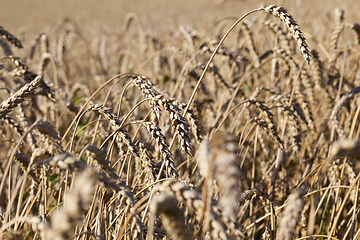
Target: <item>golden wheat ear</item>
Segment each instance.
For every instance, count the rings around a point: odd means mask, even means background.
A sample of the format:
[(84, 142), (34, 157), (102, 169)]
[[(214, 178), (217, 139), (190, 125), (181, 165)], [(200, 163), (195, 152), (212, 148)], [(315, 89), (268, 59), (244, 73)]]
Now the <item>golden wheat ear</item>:
[(29, 83), (25, 85), (14, 94), (0, 104), (0, 118), (1, 119), (14, 108), (16, 107), (27, 98), (32, 94), (34, 93), (35, 89), (39, 87), (43, 81), (43, 76), (41, 75), (42, 76), (37, 76), (34, 80)]
[(283, 22), (285, 23), (288, 29), (292, 35), (294, 40), (296, 41), (302, 53), (305, 60), (309, 65), (310, 63), (310, 58), (311, 54), (309, 50), (308, 46), (306, 42), (306, 38), (303, 35), (303, 33), (296, 21), (293, 18), (283, 7), (274, 5), (271, 5), (263, 8), (265, 11), (270, 13), (277, 17)]

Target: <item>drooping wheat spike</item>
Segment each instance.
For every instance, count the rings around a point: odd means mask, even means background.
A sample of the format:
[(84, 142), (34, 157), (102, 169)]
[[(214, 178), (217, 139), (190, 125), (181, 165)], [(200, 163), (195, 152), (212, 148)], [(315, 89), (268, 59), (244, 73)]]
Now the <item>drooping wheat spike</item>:
[(159, 100), (159, 104), (169, 113), (172, 124), (176, 129), (178, 132), (178, 139), (180, 143), (181, 147), (181, 150), (187, 153), (188, 155), (193, 156), (193, 148), (191, 142), (188, 126), (189, 126), (186, 122), (179, 109), (174, 103), (173, 105), (173, 100), (165, 98)]
[[(140, 139), (135, 143), (138, 147), (140, 155), (140, 161), (142, 165), (142, 169), (146, 169), (146, 174), (145, 179), (150, 179), (150, 183), (155, 181), (157, 176), (158, 176), (160, 167), (157, 165), (160, 165), (155, 162), (155, 159), (151, 152), (154, 148), (149, 144), (151, 143), (145, 142), (146, 141)], [(165, 173), (161, 178), (166, 178), (166, 177)]]
[[(199, 143), (202, 141), (203, 137), (203, 127), (200, 122), (198, 117), (195, 113), (190, 107), (184, 117), (190, 124), (191, 129), (196, 141)], [(174, 100), (173, 103), (175, 105), (180, 109), (183, 111), (186, 109), (187, 104), (181, 101)]]
[(116, 173), (115, 169), (112, 167), (111, 166), (111, 162), (106, 159), (107, 157), (107, 151), (102, 149), (97, 148), (95, 144), (91, 144), (86, 147), (86, 151), (87, 149), (89, 152), (89, 159), (93, 160), (96, 164), (95, 165), (100, 173), (100, 169), (101, 170), (107, 174), (110, 178), (114, 179), (118, 178), (118, 175)]
[(162, 134), (161, 129), (151, 122), (142, 122), (142, 123), (146, 128), (150, 134), (151, 134), (153, 139), (155, 139), (156, 143), (159, 148), (165, 162), (165, 164), (167, 171), (166, 171), (168, 176), (171, 176), (176, 178), (179, 177), (176, 166), (175, 166), (171, 151), (169, 150), (169, 146), (165, 139), (165, 136)]
[(62, 25), (63, 27), (64, 28), (59, 30), (59, 36), (57, 42), (57, 60), (62, 64), (64, 64), (65, 59), (64, 54), (66, 50), (66, 43), (70, 42), (71, 38), (75, 33), (76, 31), (76, 27), (74, 23), (69, 19), (64, 19)]
[(308, 235), (308, 227), (309, 223), (308, 222), (309, 218), (308, 213), (310, 211), (308, 211), (310, 207), (310, 203), (309, 202), (305, 202), (305, 205), (301, 213), (299, 225), (300, 227), (301, 237), (304, 237)]
[(48, 37), (45, 33), (41, 33), (43, 34), (40, 34), (40, 52), (43, 53), (48, 53), (49, 51), (49, 41)]
[[(239, 143), (239, 137), (217, 131), (212, 137), (211, 141), (206, 140), (202, 141), (196, 154), (196, 157), (201, 174), (204, 178), (209, 188), (211, 186), (213, 179), (215, 179), (219, 188), (219, 206), (221, 209), (221, 217), (226, 224), (230, 228), (235, 232), (233, 223), (237, 222), (237, 215), (239, 206), (238, 204), (238, 200), (240, 193), (240, 186), (239, 182), (241, 175), (239, 166), (240, 162), (240, 157), (236, 154), (237, 146)], [(211, 195), (211, 191), (207, 194)]]
[(158, 102), (159, 96), (161, 96), (152, 86), (152, 84), (149, 79), (145, 76), (134, 76), (133, 79), (134, 84), (141, 90), (144, 97), (147, 98), (151, 98), (150, 104), (152, 108), (152, 109), (156, 115), (157, 118), (160, 119), (161, 113), (160, 107)]
[(354, 34), (356, 42), (359, 44), (360, 44), (360, 24), (356, 23), (353, 23), (351, 27), (352, 30), (354, 31), (355, 35)]
[(347, 139), (347, 133), (346, 135), (344, 127), (341, 124), (339, 119), (336, 115), (335, 117), (331, 119), (332, 126), (333, 126), (337, 133), (339, 137), (339, 139), (343, 140)]
[[(151, 203), (150, 207), (150, 211), (154, 214), (158, 214), (161, 218), (161, 222), (163, 223), (166, 230), (174, 240), (182, 240), (189, 239), (186, 233), (184, 214), (182, 210), (177, 207), (178, 203), (175, 198), (171, 196), (166, 193), (162, 193), (154, 196)], [(153, 224), (152, 220), (149, 224)], [(153, 229), (149, 227), (151, 232)]]
[(250, 99), (246, 102), (248, 102), (248, 106), (252, 104), (252, 105), (256, 106), (267, 119), (275, 125), (277, 125), (276, 124), (273, 118), (273, 114), (270, 110), (265, 104), (264, 102), (253, 99)]
[[(14, 76), (23, 76), (26, 83), (27, 82), (28, 83), (34, 80), (38, 75), (29, 70), (28, 66), (24, 63), (18, 58), (13, 56), (8, 56), (9, 59), (15, 64), (17, 68), (16, 68), (10, 73)], [(52, 101), (55, 103), (56, 101), (54, 90), (48, 86), (45, 82), (46, 81), (42, 81), (40, 86), (42, 91), (38, 91), (37, 95), (38, 94), (46, 96)]]
[(108, 40), (107, 36), (103, 35), (101, 37), (99, 53), (101, 61), (101, 65), (103, 66), (104, 70), (107, 69), (108, 69), (108, 63), (106, 53), (107, 42)]
[(44, 53), (49, 52), (49, 43), (48, 36), (44, 33), (40, 33), (36, 38), (32, 40), (30, 49), (29, 58), (32, 60), (35, 54), (36, 46), (39, 45), (40, 45), (40, 54)]
[(191, 51), (194, 51), (194, 39), (198, 37), (198, 33), (193, 29), (188, 28), (190, 27), (185, 27), (184, 25), (180, 25), (179, 28), (180, 33), (184, 36), (187, 41), (188, 41), (189, 45)]
[[(114, 131), (117, 131), (121, 124), (121, 122), (115, 113), (112, 112), (111, 109), (100, 105), (95, 105), (86, 110), (87, 111), (93, 111), (97, 112), (108, 120), (109, 120)], [(136, 147), (128, 133), (123, 127), (119, 132), (119, 137), (120, 141), (125, 143), (129, 150), (137, 156), (139, 156), (137, 147)]]
[(9, 42), (13, 45), (17, 47), (18, 48), (23, 48), (23, 46), (20, 40), (19, 40), (7, 31), (0, 26), (0, 35)]
[(337, 49), (338, 40), (344, 28), (344, 25), (337, 25), (333, 31), (331, 36), (330, 45), (330, 49), (333, 54), (334, 54), (336, 49)]
[(297, 43), (304, 57), (305, 61), (309, 64), (310, 64), (310, 56), (311, 54), (302, 31), (297, 23), (293, 18), (283, 7), (274, 5), (271, 5), (263, 8), (265, 11), (270, 13), (279, 18), (280, 18), (281, 21), (285, 23), (288, 29)]
[(250, 104), (254, 105), (261, 111), (260, 116), (264, 116), (264, 118), (257, 117), (253, 119), (254, 122), (266, 130), (266, 131), (274, 141), (276, 143), (282, 148), (283, 148), (283, 142), (280, 138), (277, 129), (277, 125), (274, 119), (273, 120), (273, 115), (269, 108), (264, 104), (264, 102), (251, 99), (249, 99), (248, 102), (249, 106)]
[(259, 132), (257, 137), (259, 141), (260, 147), (261, 145), (262, 151), (263, 151), (265, 155), (269, 155), (269, 148), (267, 144), (263, 134), (260, 132)]
[(36, 38), (34, 38), (31, 42), (30, 50), (29, 54), (29, 58), (32, 59), (33, 59), (34, 55), (35, 55), (36, 45), (38, 45), (39, 42), (41, 37), (42, 33), (38, 35), (37, 34)]
[(25, 85), (19, 90), (0, 104), (0, 119), (1, 119), (14, 108), (17, 106), (32, 94), (33, 94), (36, 88), (40, 86), (43, 81), (43, 76), (37, 76), (34, 80), (29, 83)]
[(275, 144), (276, 144), (282, 149), (284, 149), (283, 142), (280, 137), (276, 129), (272, 123), (267, 121), (266, 120), (266, 119), (258, 117), (256, 117), (252, 119), (252, 121), (264, 129), (270, 136)]
[(261, 237), (262, 240), (270, 240), (274, 239), (274, 234), (272, 230), (271, 230), (269, 226), (267, 226), (264, 231)]
[(290, 106), (290, 97), (289, 95), (285, 96), (280, 94), (278, 94), (270, 96), (269, 100), (276, 102), (274, 103), (278, 102), (283, 105), (289, 106), (290, 108), (299, 120), (300, 120), (308, 126), (309, 124), (307, 120), (307, 117), (305, 117), (305, 114), (302, 109), (298, 102), (298, 100), (297, 98), (293, 98)]
[(290, 240), (292, 239), (298, 223), (300, 219), (300, 215), (303, 209), (304, 203), (305, 202), (303, 198), (305, 191), (302, 189), (297, 189), (290, 195), (287, 201), (287, 205), (282, 213), (282, 217), (280, 221), (276, 237), (276, 240)]
[(211, 155), (212, 153), (208, 139), (204, 139), (200, 144), (197, 150), (195, 157), (197, 161), (201, 176), (208, 181), (212, 181), (213, 175), (213, 160)]
[(36, 130), (48, 138), (55, 142), (60, 142), (61, 140), (59, 133), (56, 129), (50, 122), (42, 120), (40, 120), (36, 127)]
[(24, 76), (24, 80), (27, 82), (29, 82), (33, 80), (37, 75), (31, 72), (26, 64), (21, 61), (18, 57), (10, 56), (7, 57), (15, 64), (16, 68), (17, 69), (12, 70), (11, 74), (14, 76)]
[(97, 181), (99, 181), (105, 185), (105, 187), (112, 189), (118, 192), (123, 195), (128, 199), (129, 199), (132, 206), (135, 204), (135, 200), (130, 187), (126, 185), (124, 181), (118, 176), (114, 168), (110, 166), (112, 165), (111, 164), (107, 159), (106, 161), (107, 151), (97, 148), (95, 144), (91, 144), (86, 147), (86, 148), (90, 153), (90, 157), (102, 168), (105, 173), (105, 174), (98, 172), (97, 171), (94, 177), (96, 177)]

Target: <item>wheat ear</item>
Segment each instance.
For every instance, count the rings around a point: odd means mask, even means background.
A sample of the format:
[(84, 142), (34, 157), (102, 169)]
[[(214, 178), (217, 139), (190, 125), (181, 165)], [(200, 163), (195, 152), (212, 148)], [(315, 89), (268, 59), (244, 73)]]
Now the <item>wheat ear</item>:
[(305, 193), (306, 192), (302, 189), (298, 189), (293, 192), (289, 197), (287, 203), (287, 205), (282, 213), (282, 218), (281, 218), (276, 238), (276, 240), (289, 240), (293, 239), (293, 236), (298, 223), (300, 219), (300, 215), (303, 209), (304, 205), (304, 201), (303, 197)]
[(283, 7), (274, 5), (271, 5), (263, 8), (267, 12), (268, 12), (281, 19), (281, 21), (285, 23), (288, 29), (299, 46), (305, 60), (309, 65), (310, 63), (310, 56), (311, 54), (309, 50), (308, 46), (306, 42), (306, 38), (303, 35), (303, 33), (296, 21), (293, 18)]
[(142, 122), (142, 123), (155, 140), (158, 147), (159, 147), (160, 151), (163, 156), (165, 163), (167, 171), (166, 171), (168, 176), (171, 176), (176, 178), (180, 176), (179, 175), (173, 159), (171, 151), (169, 150), (169, 146), (165, 139), (165, 136), (162, 134), (161, 129), (151, 122)]
[(34, 93), (35, 89), (40, 86), (40, 85), (43, 81), (43, 76), (41, 75), (42, 76), (37, 76), (34, 80), (24, 86), (14, 94), (0, 104), (0, 119), (1, 119), (14, 108), (20, 104), (22, 102), (29, 96)]

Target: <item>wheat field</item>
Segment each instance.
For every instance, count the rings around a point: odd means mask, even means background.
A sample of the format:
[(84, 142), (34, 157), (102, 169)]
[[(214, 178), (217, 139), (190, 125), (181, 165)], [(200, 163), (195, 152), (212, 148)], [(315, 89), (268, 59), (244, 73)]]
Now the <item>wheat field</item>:
[[(41, 30), (24, 27), (10, 32), (5, 25), (0, 27), (0, 134), (0, 239), (84, 240), (89, 239), (286, 239), (360, 239), (359, 205), (360, 155), (359, 127), (360, 101), (360, 20), (354, 11), (360, 7), (356, 0), (344, 7), (334, 5), (325, 17), (310, 16), (322, 9), (310, 9), (309, 1), (297, 2), (291, 9), (271, 4), (256, 7), (240, 16), (223, 18), (155, 31), (136, 13), (128, 12), (119, 27), (81, 28), (69, 17)], [(297, 9), (300, 2), (305, 9)], [(219, 0), (219, 5), (228, 3)]]

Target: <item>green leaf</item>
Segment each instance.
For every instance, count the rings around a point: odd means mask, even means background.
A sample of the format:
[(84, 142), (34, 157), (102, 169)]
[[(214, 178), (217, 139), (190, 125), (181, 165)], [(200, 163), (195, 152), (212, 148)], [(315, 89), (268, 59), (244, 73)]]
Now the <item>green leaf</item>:
[(171, 78), (167, 75), (164, 75), (163, 80), (164, 84), (165, 83)]
[(54, 174), (49, 176), (49, 180), (51, 183), (51, 185), (53, 185), (58, 177), (60, 175), (58, 174)]
[(32, 233), (32, 229), (29, 229), (27, 233), (24, 237), (25, 240), (27, 240), (29, 238), (31, 233)]

